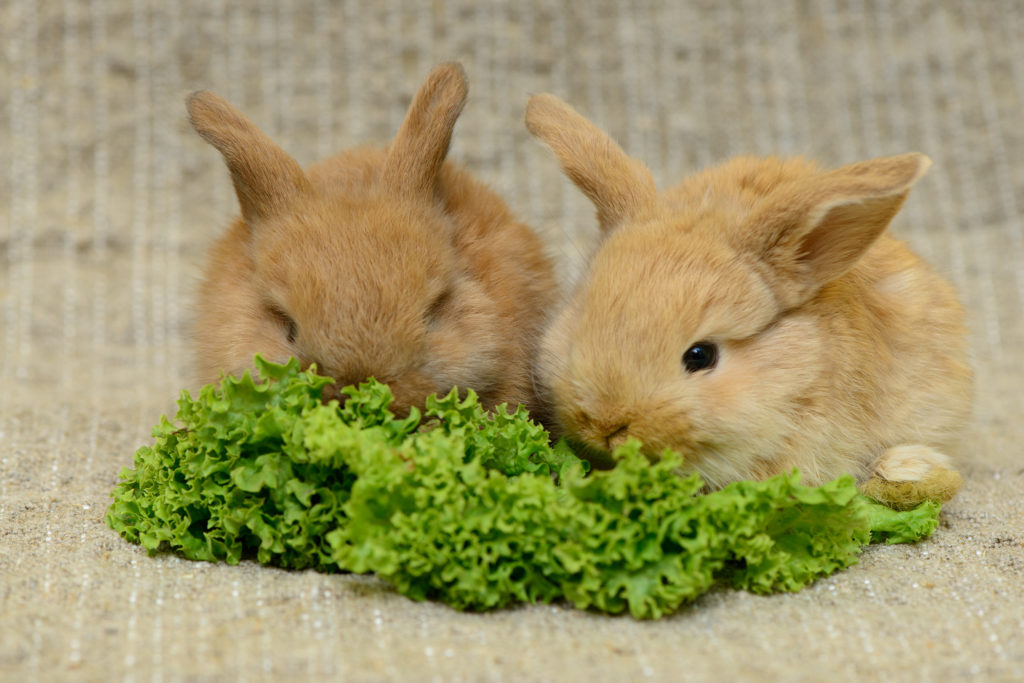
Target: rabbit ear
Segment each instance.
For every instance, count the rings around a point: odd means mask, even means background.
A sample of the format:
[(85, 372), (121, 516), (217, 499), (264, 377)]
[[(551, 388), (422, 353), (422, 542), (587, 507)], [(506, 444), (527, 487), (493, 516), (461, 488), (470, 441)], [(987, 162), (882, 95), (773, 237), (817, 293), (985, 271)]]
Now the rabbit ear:
[(394, 191), (433, 195), (437, 176), (449, 149), (453, 128), (466, 100), (468, 88), (463, 67), (458, 62), (448, 62), (435, 67), (428, 75), (416, 94), (391, 146), (382, 171), (382, 183)]
[(551, 94), (540, 94), (529, 98), (525, 116), (526, 127), (531, 134), (549, 146), (559, 160), (566, 174), (596, 206), (600, 225), (603, 232), (612, 230), (628, 218), (635, 215), (657, 202), (657, 190), (649, 170), (640, 162), (630, 157), (605, 133), (563, 101)]
[(209, 91), (198, 91), (187, 97), (186, 104), (192, 126), (201, 137), (221, 152), (230, 172), (244, 220), (248, 223), (277, 214), (286, 209), (296, 198), (310, 189), (309, 183), (299, 164), (278, 146), (246, 117), (221, 97)]
[(782, 196), (754, 218), (757, 224), (770, 226), (760, 243), (764, 258), (780, 277), (798, 288), (792, 294), (799, 299), (809, 296), (822, 286), (848, 272), (885, 230), (904, 202), (912, 185), (923, 176), (932, 162), (922, 154), (912, 153), (852, 164), (821, 175), (812, 187), (803, 184)]

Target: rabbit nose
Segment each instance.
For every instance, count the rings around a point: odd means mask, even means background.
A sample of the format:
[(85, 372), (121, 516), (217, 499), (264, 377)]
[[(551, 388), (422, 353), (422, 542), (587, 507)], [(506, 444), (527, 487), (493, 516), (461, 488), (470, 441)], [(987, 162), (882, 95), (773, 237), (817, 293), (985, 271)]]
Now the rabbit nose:
[(581, 410), (574, 415), (581, 435), (586, 437), (593, 445), (599, 448), (603, 447), (610, 452), (628, 440), (631, 421), (629, 417), (619, 414), (604, 415), (594, 416), (590, 411)]
[(605, 435), (605, 443), (608, 451), (611, 452), (625, 443), (629, 436), (628, 430), (629, 428), (629, 424), (622, 424)]

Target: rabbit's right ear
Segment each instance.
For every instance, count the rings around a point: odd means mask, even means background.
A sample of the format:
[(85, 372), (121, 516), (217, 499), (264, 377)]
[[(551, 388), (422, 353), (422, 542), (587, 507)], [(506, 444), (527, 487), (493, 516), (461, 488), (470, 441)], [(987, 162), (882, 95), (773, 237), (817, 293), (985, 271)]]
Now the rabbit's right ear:
[(382, 172), (382, 183), (387, 187), (398, 192), (432, 196), (436, 185), (437, 176), (448, 152), (454, 127), (466, 101), (468, 90), (464, 69), (458, 62), (447, 62), (436, 67), (429, 73), (417, 92), (389, 150)]
[(551, 148), (568, 176), (596, 206), (601, 230), (607, 233), (627, 219), (640, 213), (657, 202), (657, 191), (651, 174), (644, 164), (630, 157), (605, 133), (563, 101), (549, 93), (530, 97), (526, 108), (525, 121), (528, 131)]
[(278, 146), (246, 117), (221, 97), (209, 91), (198, 91), (187, 97), (186, 104), (192, 126), (201, 137), (221, 152), (230, 172), (244, 219), (248, 224), (280, 213), (292, 205), (295, 200), (310, 190), (309, 182), (299, 164)]

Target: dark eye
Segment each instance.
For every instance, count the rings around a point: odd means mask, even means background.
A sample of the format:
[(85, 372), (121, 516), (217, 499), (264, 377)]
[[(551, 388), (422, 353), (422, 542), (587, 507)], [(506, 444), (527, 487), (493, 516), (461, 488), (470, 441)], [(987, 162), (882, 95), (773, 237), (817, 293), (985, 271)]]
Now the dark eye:
[(297, 336), (297, 326), (294, 320), (289, 315), (279, 308), (271, 306), (269, 309), (272, 316), (277, 319), (285, 332), (288, 343), (294, 343)]
[(428, 308), (425, 316), (427, 324), (434, 324), (445, 315), (452, 299), (452, 290), (446, 287), (434, 300)]
[(702, 341), (693, 345), (683, 354), (682, 361), (687, 372), (694, 373), (699, 371), (712, 369), (716, 365), (718, 358), (718, 350), (716, 345), (710, 342)]

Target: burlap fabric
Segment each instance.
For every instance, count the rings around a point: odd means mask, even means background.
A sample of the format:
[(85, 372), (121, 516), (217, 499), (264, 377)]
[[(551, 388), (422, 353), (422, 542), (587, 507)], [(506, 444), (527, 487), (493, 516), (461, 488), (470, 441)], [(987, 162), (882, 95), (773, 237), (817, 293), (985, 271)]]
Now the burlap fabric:
[[(0, 6), (0, 676), (11, 681), (428, 680), (1024, 680), (1024, 350), (1024, 39), (1024, 3), (833, 0), (826, 2), (477, 2), (473, 0), (358, 2), (203, 2), (10, 0)], [(207, 86), (229, 98), (305, 164), (346, 145), (389, 141), (418, 82), (433, 64), (452, 58), (464, 61), (472, 90), (450, 155), (470, 166), (546, 237), (568, 280), (595, 240), (592, 209), (563, 178), (548, 151), (528, 137), (520, 120), (528, 93), (551, 91), (573, 103), (649, 164), (663, 186), (702, 165), (740, 153), (800, 153), (832, 165), (914, 149), (928, 153), (936, 164), (915, 190), (894, 228), (957, 283), (970, 312), (978, 377), (976, 417), (961, 452), (966, 484), (932, 540), (912, 547), (872, 547), (858, 565), (796, 594), (765, 597), (718, 589), (665, 621), (647, 623), (580, 612), (563, 605), (515, 608), (479, 616), (406, 600), (377, 579), (191, 562), (172, 556), (149, 557), (107, 528), (102, 519), (117, 474), (190, 380), (188, 333), (197, 265), (236, 207), (220, 157), (187, 128), (183, 94)]]

